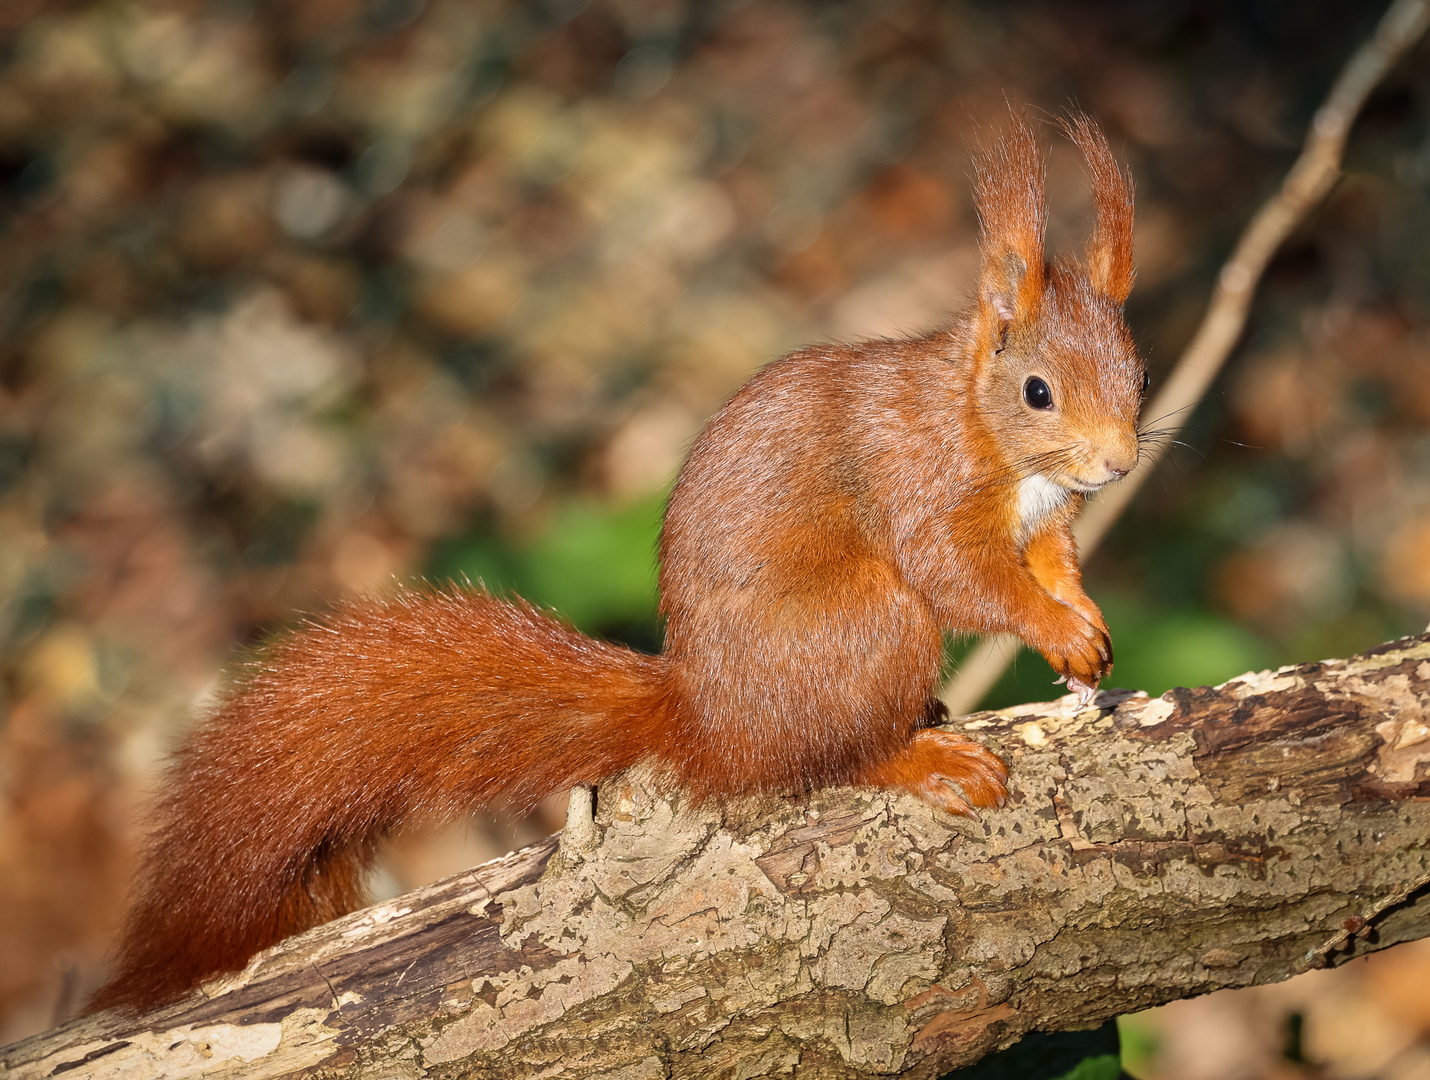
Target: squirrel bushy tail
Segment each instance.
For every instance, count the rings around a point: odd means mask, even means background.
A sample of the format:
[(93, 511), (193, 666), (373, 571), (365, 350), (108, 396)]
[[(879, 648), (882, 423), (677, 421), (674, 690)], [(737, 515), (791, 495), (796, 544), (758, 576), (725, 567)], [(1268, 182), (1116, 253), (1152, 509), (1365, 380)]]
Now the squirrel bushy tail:
[(669, 739), (671, 713), (663, 659), (590, 639), (519, 600), (504, 601), (477, 590), (405, 591), (389, 601), (353, 601), (272, 647), (181, 751), (158, 811), (138, 894), (124, 931), (115, 974), (89, 1005), (89, 1011), (172, 1000), (214, 974), (241, 969), (257, 951), (362, 905), (364, 879), (381, 836), (409, 820), (451, 820), (497, 802), (524, 810), (551, 793), (616, 774)]

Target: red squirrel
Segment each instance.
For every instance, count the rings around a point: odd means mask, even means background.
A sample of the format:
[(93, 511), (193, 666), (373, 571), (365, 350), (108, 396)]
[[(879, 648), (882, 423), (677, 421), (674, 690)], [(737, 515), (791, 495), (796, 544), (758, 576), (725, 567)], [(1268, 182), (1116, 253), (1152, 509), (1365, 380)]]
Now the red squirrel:
[(1086, 496), (1134, 468), (1145, 371), (1121, 312), (1132, 283), (1132, 192), (1099, 129), (1078, 116), (1063, 125), (1088, 162), (1097, 216), (1084, 261), (1044, 262), (1044, 162), (1032, 130), (1019, 118), (977, 159), (976, 193), (982, 228), (977, 300), (949, 329), (912, 339), (810, 347), (765, 366), (710, 421), (692, 448), (670, 496), (659, 546), (665, 650), (656, 657), (588, 638), (528, 604), (473, 589), (408, 589), (387, 600), (354, 599), (269, 648), (180, 751), (164, 793), (114, 975), (89, 1007), (144, 1009), (176, 999), (210, 977), (242, 968), (259, 949), (358, 907), (379, 838), (409, 820), (453, 819), (496, 802), (527, 808), (549, 793), (596, 782), (643, 760), (693, 799), (851, 784), (904, 789), (953, 814), (1002, 804), (1007, 772), (998, 756), (960, 735), (935, 728), (944, 630), (1017, 633), (1086, 700), (1113, 665), (1109, 632), (1098, 608), (1083, 590), (1070, 523)]

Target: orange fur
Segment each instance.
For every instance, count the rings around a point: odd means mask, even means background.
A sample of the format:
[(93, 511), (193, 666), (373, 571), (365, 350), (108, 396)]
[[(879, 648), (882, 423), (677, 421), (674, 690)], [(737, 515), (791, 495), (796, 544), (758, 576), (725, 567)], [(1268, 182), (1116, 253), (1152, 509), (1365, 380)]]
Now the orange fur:
[[(114, 976), (90, 1007), (145, 1007), (178, 997), (209, 976), (241, 967), (257, 950), (357, 906), (376, 840), (410, 819), (451, 819), (500, 800), (526, 807), (552, 791), (597, 781), (643, 759), (696, 798), (854, 782), (903, 788), (954, 813), (1002, 803), (1006, 770), (997, 756), (957, 734), (929, 729), (945, 630), (1015, 632), (1040, 650), (1073, 687), (1089, 692), (1111, 667), (1111, 646), (1102, 616), (1082, 588), (1069, 524), (1085, 493), (1124, 474), (1135, 462), (1143, 369), (1119, 310), (1131, 282), (1131, 195), (1097, 128), (1079, 117), (1067, 129), (1088, 158), (1099, 216), (1085, 266), (1044, 264), (1042, 159), (1031, 131), (1018, 121), (978, 164), (983, 259), (977, 304), (949, 330), (916, 339), (805, 349), (764, 368), (712, 419), (694, 446), (671, 495), (661, 539), (661, 588), (667, 647), (657, 658), (591, 640), (520, 601), (500, 601), (480, 591), (407, 591), (388, 601), (355, 600), (275, 645), (186, 744), (171, 775)], [(1052, 405), (1034, 409), (1025, 394), (1034, 377), (1049, 387)]]

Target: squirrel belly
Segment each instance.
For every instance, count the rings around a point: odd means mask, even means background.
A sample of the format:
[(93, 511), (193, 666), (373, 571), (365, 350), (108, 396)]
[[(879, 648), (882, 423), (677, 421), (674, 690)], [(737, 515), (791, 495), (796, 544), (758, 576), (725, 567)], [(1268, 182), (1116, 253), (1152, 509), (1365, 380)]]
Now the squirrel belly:
[(1084, 260), (1048, 264), (1043, 255), (1043, 158), (1030, 129), (1017, 120), (977, 164), (982, 259), (976, 303), (949, 329), (920, 338), (805, 349), (760, 370), (709, 422), (691, 450), (670, 497), (660, 539), (660, 605), (666, 645), (659, 657), (592, 640), (520, 600), (500, 600), (478, 590), (407, 590), (388, 600), (352, 600), (270, 648), (190, 737), (170, 773), (111, 980), (88, 1007), (143, 1009), (178, 998), (209, 977), (242, 968), (258, 950), (357, 907), (378, 841), (408, 821), (450, 820), (499, 802), (527, 808), (549, 793), (600, 780), (641, 761), (696, 799), (849, 783), (902, 788), (953, 814), (1003, 803), (1007, 770), (998, 756), (958, 734), (932, 728), (945, 630), (1015, 632), (1085, 699), (1112, 668), (1111, 637), (1099, 610), (1083, 589), (1070, 522), (1086, 495), (1126, 474), (1137, 461), (1144, 368), (1121, 314), (1131, 282), (1131, 192), (1101, 133), (1083, 117), (1064, 125), (1088, 163), (1098, 217)]

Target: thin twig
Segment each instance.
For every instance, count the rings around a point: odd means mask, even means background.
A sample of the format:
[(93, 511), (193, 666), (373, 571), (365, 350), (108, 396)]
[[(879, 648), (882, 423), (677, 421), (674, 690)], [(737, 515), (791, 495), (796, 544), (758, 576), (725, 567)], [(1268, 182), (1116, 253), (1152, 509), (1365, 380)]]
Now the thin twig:
[(1310, 951), (1302, 962), (1302, 969), (1309, 970), (1329, 966), (1331, 954), (1343, 948), (1355, 937), (1365, 937), (1373, 928), (1374, 920), (1390, 908), (1404, 903), (1415, 893), (1430, 884), (1430, 874), (1426, 874), (1415, 880), (1403, 883), (1357, 916), (1347, 918), (1338, 932), (1320, 946)]
[[(1278, 190), (1250, 222), (1220, 272), (1205, 317), (1160, 392), (1146, 409), (1146, 415), (1168, 418), (1166, 438), (1152, 442), (1129, 477), (1105, 490), (1086, 510), (1074, 528), (1082, 556), (1090, 555), (1149, 475), (1225, 363), (1244, 330), (1254, 292), (1275, 251), (1336, 183), (1350, 127), (1373, 89), (1402, 55), (1419, 40), (1430, 24), (1430, 5), (1424, 0), (1395, 0), (1383, 15), (1373, 36), (1350, 57), (1311, 123), (1302, 152)], [(969, 653), (940, 697), (955, 716), (971, 711), (991, 689), (1022, 644), (1015, 636), (999, 635), (985, 639)]]

